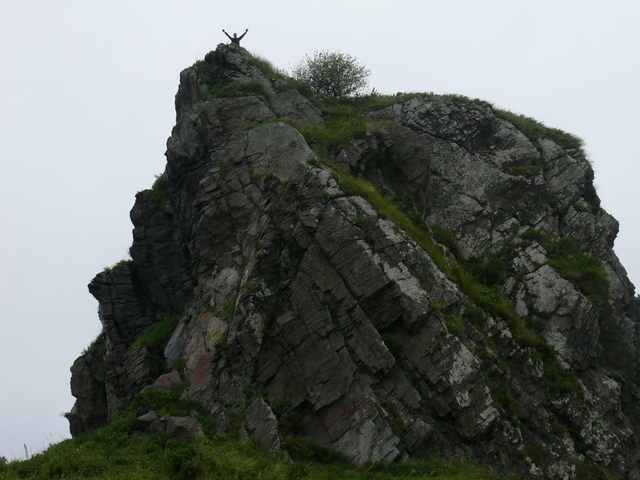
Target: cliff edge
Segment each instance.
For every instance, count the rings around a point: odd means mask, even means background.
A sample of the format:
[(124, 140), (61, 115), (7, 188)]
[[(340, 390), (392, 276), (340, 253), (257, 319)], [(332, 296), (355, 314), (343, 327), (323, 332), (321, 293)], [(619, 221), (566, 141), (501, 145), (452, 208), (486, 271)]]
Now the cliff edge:
[(576, 139), (551, 129), (528, 131), (525, 119), (497, 111), (488, 103), (456, 97), (419, 94), (334, 100), (302, 95), (293, 83), (237, 45), (222, 45), (182, 73), (176, 100), (176, 124), (167, 143), (167, 166), (152, 189), (139, 192), (130, 216), (134, 226), (130, 259), (98, 274), (88, 287), (98, 301), (103, 333), (72, 366), (71, 388), (77, 402), (68, 416), (74, 436), (106, 423), (145, 388), (161, 388), (169, 382), (205, 405), (221, 434), (255, 437), (264, 450), (277, 453), (301, 435), (342, 452), (354, 462), (410, 460), (436, 454), (448, 459), (469, 459), (522, 477), (574, 478), (587, 466), (605, 467), (626, 478), (640, 478), (638, 377), (640, 302), (612, 248), (618, 225), (600, 206), (593, 184), (593, 172)]

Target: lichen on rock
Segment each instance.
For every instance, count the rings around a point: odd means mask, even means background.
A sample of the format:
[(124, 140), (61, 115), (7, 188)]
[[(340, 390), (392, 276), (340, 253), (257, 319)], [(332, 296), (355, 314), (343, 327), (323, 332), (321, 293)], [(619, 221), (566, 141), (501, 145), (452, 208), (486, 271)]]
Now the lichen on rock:
[[(549, 138), (530, 139), (485, 102), (430, 95), (413, 95), (358, 114), (358, 121), (379, 122), (331, 157), (310, 132), (337, 128), (322, 98), (307, 99), (285, 80), (259, 71), (242, 47), (222, 45), (182, 73), (176, 100), (177, 122), (167, 143), (166, 193), (140, 192), (131, 213), (133, 230), (132, 261), (97, 275), (88, 288), (99, 301), (103, 335), (72, 367), (72, 392), (78, 400), (68, 416), (74, 436), (107, 422), (145, 388), (178, 388), (204, 405), (221, 435), (253, 436), (271, 454), (285, 448), (287, 437), (303, 435), (320, 444), (339, 450), (355, 463), (403, 461), (436, 454), (451, 459), (468, 458), (523, 477), (570, 478), (585, 461), (611, 469), (628, 479), (640, 476), (638, 444), (638, 329), (640, 302), (611, 248), (618, 224), (601, 209), (593, 185), (593, 171), (580, 149), (562, 147)], [(155, 427), (188, 432), (198, 428), (189, 419), (161, 419), (142, 415), (139, 430)], [(597, 273), (607, 277), (595, 297), (579, 283), (582, 273), (567, 268), (598, 265)], [(172, 331), (144, 348), (134, 342), (151, 327), (170, 319)], [(564, 238), (572, 239), (573, 262), (560, 266), (551, 248)]]

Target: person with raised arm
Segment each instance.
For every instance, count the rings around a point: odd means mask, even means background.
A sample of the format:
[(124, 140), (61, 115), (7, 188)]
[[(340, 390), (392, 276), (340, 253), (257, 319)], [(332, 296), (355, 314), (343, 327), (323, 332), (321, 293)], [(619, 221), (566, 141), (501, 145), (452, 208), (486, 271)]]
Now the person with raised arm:
[(244, 33), (243, 33), (239, 38), (235, 32), (233, 35), (233, 37), (231, 37), (223, 28), (222, 30), (225, 34), (231, 41), (233, 43), (237, 45), (240, 45), (240, 42), (244, 36), (245, 36), (248, 31), (248, 29), (246, 29)]

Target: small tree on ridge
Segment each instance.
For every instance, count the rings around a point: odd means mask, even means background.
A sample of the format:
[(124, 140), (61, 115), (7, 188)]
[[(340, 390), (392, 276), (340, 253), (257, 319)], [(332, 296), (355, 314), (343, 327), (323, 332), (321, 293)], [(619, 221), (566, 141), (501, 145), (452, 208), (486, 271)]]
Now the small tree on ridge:
[(362, 65), (358, 64), (355, 58), (339, 51), (333, 52), (323, 50), (314, 52), (313, 58), (306, 55), (304, 59), (295, 66), (292, 72), (292, 77), (315, 92), (331, 97), (340, 97), (353, 95), (359, 93), (368, 86), (367, 78), (371, 72)]

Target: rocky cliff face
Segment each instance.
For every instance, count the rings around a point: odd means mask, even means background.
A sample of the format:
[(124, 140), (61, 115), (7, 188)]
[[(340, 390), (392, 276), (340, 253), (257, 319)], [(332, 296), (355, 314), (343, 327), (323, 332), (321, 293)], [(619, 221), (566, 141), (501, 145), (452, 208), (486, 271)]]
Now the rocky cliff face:
[(166, 171), (152, 189), (138, 193), (131, 214), (134, 229), (130, 260), (98, 274), (88, 287), (99, 302), (103, 334), (72, 366), (72, 391), (78, 402), (68, 416), (74, 436), (107, 422), (146, 386), (163, 382), (165, 372), (178, 371), (187, 385), (185, 394), (204, 402), (221, 433), (255, 436), (266, 450), (277, 452), (299, 434), (341, 451), (356, 463), (416, 459), (435, 453), (451, 459), (469, 458), (526, 477), (568, 478), (602, 465), (628, 478), (640, 477), (638, 434), (639, 299), (612, 249), (618, 223), (601, 208), (592, 183), (593, 171), (579, 149), (564, 147), (549, 137), (532, 140), (483, 102), (436, 96), (399, 97), (357, 117), (367, 128), (336, 154), (310, 147), (316, 137), (336, 127), (321, 98), (307, 99), (283, 79), (273, 75), (240, 47), (222, 45), (182, 73), (176, 100), (177, 121), (168, 142)]

